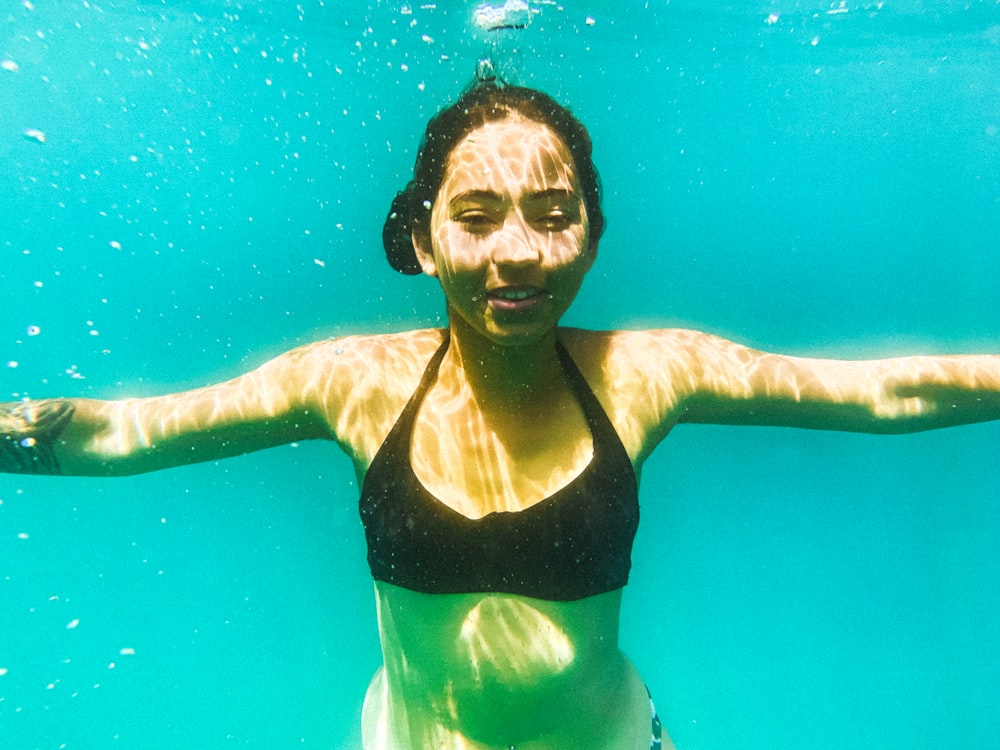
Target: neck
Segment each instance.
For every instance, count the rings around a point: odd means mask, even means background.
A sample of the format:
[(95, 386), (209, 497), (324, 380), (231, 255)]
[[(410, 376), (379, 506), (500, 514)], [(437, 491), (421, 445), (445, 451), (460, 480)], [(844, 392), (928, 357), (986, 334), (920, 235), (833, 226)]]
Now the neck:
[(447, 357), (463, 372), (463, 379), (472, 390), (481, 404), (503, 405), (507, 407), (526, 407), (547, 397), (555, 385), (563, 382), (556, 349), (556, 333), (554, 329), (537, 340), (513, 345), (499, 344), (488, 339), (473, 329), (457, 315), (451, 315), (449, 325), (451, 340)]

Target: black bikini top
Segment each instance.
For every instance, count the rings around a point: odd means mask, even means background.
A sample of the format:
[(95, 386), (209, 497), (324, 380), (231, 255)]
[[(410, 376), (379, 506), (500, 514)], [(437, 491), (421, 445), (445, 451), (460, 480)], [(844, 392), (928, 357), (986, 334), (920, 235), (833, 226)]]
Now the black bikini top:
[(371, 463), (362, 485), (360, 512), (366, 535), (370, 568), (374, 579), (424, 593), (501, 592), (557, 601), (577, 600), (623, 587), (629, 577), (631, 550), (639, 519), (636, 478), (629, 456), (602, 407), (568, 353), (557, 343), (558, 354), (565, 376), (579, 402), (592, 435), (593, 458), (580, 475), (553, 495), (523, 510), (514, 512), (495, 512), (473, 520), (435, 499), (414, 474), (409, 457), (414, 421), (421, 402), (435, 378), (448, 344), (447, 336), (427, 366), (420, 383)]

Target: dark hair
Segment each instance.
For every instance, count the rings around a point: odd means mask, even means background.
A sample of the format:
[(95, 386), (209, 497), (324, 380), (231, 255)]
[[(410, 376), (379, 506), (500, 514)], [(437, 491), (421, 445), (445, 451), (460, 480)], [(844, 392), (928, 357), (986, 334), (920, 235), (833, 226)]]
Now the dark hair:
[(515, 113), (549, 127), (565, 142), (573, 158), (588, 218), (591, 242), (596, 242), (603, 232), (605, 222), (601, 206), (601, 189), (599, 177), (592, 159), (592, 143), (585, 128), (570, 111), (542, 92), (533, 89), (497, 84), (494, 80), (478, 81), (451, 106), (435, 115), (429, 122), (416, 158), (413, 180), (395, 197), (383, 227), (383, 243), (389, 263), (399, 272), (414, 275), (422, 272), (412, 245), (412, 234), (429, 231), (429, 210), (444, 179), (449, 155), (458, 142), (476, 128), (488, 122), (499, 121)]

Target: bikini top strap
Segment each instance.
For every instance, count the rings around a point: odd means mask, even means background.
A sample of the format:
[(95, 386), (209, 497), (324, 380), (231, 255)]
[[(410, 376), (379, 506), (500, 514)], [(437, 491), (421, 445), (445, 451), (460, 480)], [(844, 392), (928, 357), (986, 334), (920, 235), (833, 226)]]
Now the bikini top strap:
[(562, 343), (557, 340), (556, 347), (561, 366), (571, 388), (576, 396), (585, 415), (592, 427), (596, 424), (602, 427), (606, 424), (610, 427), (610, 421), (582, 373)]
[(396, 435), (398, 431), (405, 430), (405, 435), (409, 435), (410, 428), (422, 401), (437, 375), (441, 363), (447, 351), (450, 340), (450, 332), (445, 328), (442, 342), (429, 361), (417, 387), (411, 396), (385, 441), (387, 442)]
[(599, 454), (617, 461), (623, 461), (633, 470), (631, 459), (614, 425), (577, 365), (562, 343), (557, 341), (557, 352), (568, 382), (575, 394), (590, 428), (594, 442), (595, 456)]

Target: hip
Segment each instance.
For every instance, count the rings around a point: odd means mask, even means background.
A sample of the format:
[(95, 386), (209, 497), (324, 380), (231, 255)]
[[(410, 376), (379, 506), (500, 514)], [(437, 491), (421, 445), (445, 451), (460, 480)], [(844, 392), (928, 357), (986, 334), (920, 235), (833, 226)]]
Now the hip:
[[(638, 673), (622, 654), (616, 673), (603, 675), (586, 686), (551, 696), (540, 705), (531, 705), (513, 694), (499, 706), (496, 702), (479, 706), (467, 700), (451, 704), (451, 708), (432, 705), (417, 695), (404, 695), (392, 685), (384, 670), (379, 670), (368, 689), (363, 712), (364, 750), (418, 750), (461, 747), (470, 750), (495, 750), (500, 747), (521, 750), (575, 750), (581, 746), (597, 750), (659, 750), (673, 747), (661, 728), (648, 692)], [(463, 705), (461, 713), (454, 709)]]

